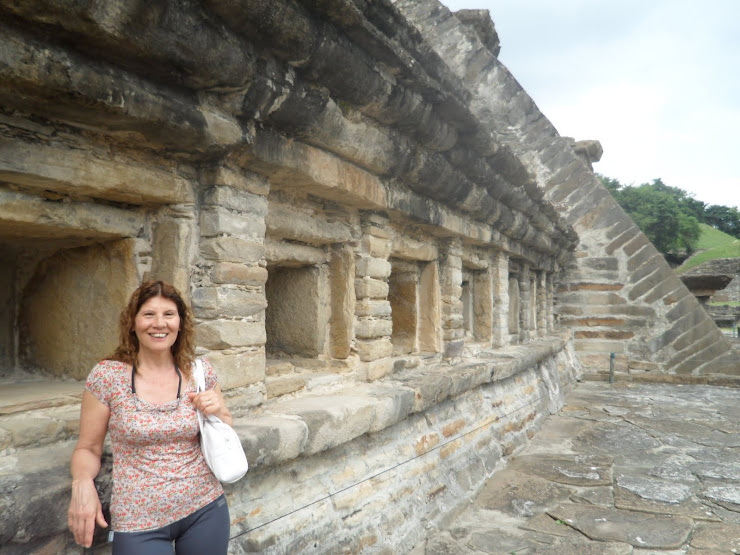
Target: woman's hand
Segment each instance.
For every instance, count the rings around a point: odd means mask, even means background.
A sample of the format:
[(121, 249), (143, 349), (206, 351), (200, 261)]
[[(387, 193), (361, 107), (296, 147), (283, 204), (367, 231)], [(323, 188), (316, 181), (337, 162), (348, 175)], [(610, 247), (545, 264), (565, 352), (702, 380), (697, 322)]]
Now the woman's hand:
[(226, 406), (218, 384), (215, 389), (203, 391), (199, 393), (189, 392), (189, 397), (194, 406), (204, 415), (214, 415), (227, 424), (232, 425), (233, 421), (231, 414)]
[(103, 514), (99, 497), (92, 479), (73, 480), (72, 493), (68, 514), (68, 525), (74, 536), (76, 543), (85, 547), (91, 547), (96, 523), (103, 528), (108, 526)]

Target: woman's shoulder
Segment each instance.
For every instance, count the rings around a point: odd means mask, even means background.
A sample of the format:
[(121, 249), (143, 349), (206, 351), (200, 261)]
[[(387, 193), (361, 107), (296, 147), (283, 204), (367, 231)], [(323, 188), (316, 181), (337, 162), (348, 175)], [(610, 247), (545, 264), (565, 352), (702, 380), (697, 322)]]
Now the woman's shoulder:
[(108, 359), (105, 359), (100, 361), (94, 366), (89, 375), (89, 377), (108, 377), (125, 372), (130, 371), (131, 365), (121, 361)]

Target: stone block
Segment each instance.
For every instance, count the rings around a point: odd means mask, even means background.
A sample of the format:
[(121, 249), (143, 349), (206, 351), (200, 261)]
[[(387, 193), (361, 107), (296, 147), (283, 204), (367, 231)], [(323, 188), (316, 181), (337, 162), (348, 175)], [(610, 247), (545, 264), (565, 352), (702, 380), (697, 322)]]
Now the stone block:
[(225, 284), (242, 285), (256, 287), (262, 287), (266, 281), (268, 276), (268, 272), (266, 268), (260, 266), (229, 262), (219, 262), (213, 265), (210, 275), (211, 281), (217, 284)]
[(353, 332), (352, 325), (354, 320), (353, 316), (356, 311), (356, 304), (354, 254), (350, 248), (333, 249), (331, 256), (329, 273), (331, 300), (330, 336), (332, 356), (339, 359), (345, 359), (350, 355)]
[(665, 283), (666, 279), (671, 279), (668, 274), (669, 270), (665, 270), (660, 268), (640, 282), (634, 285), (629, 291), (628, 298), (633, 301), (650, 292)]
[(632, 224), (632, 227), (626, 225), (627, 229), (618, 234), (604, 249), (605, 254), (611, 255), (618, 249), (630, 241), (634, 239), (636, 235), (641, 234), (641, 230)]
[(64, 428), (62, 422), (50, 417), (39, 415), (22, 415), (9, 418), (2, 419), (2, 429), (8, 432), (11, 437), (11, 443), (14, 448), (18, 448), (38, 445), (41, 438), (45, 444), (58, 439), (62, 439)]
[(263, 348), (230, 354), (217, 351), (209, 352), (205, 356), (212, 365), (218, 377), (220, 387), (224, 390), (245, 386), (263, 381), (265, 377), (265, 353)]
[(233, 287), (221, 286), (214, 287), (201, 287), (194, 289), (192, 304), (195, 317), (208, 319), (225, 318), (240, 318), (254, 315), (264, 310), (267, 306), (267, 301), (261, 291), (245, 290)]
[(361, 361), (366, 362), (375, 360), (390, 356), (392, 353), (393, 346), (389, 338), (383, 337), (383, 338), (372, 340), (365, 340), (357, 339), (354, 343), (354, 349), (357, 353)]
[(363, 277), (361, 278), (355, 279), (355, 292), (357, 300), (366, 298), (377, 299), (386, 299), (389, 292), (389, 285), (386, 281), (369, 277)]
[(364, 339), (388, 336), (391, 335), (393, 328), (393, 322), (389, 319), (379, 319), (362, 317), (357, 319), (355, 325), (355, 335), (357, 338)]
[[(104, 154), (85, 149), (54, 146), (37, 142), (33, 143), (2, 137), (0, 144), (0, 180), (42, 190), (49, 190), (92, 198), (99, 198), (137, 205), (142, 204), (160, 204), (193, 203), (194, 197), (191, 184), (173, 168), (147, 167), (121, 156), (112, 155), (110, 151)], [(95, 207), (100, 212), (105, 211), (106, 207), (99, 205)], [(102, 225), (105, 221), (100, 218), (95, 220)]]
[(299, 209), (295, 207), (273, 202), (270, 206), (266, 219), (268, 234), (274, 237), (287, 238), (313, 244), (342, 243), (351, 240), (353, 236), (352, 228), (342, 221), (330, 221), (321, 214)]
[(203, 205), (207, 207), (220, 207), (224, 208), (245, 214), (249, 214), (264, 219), (267, 214), (267, 200), (263, 195), (251, 193), (247, 191), (225, 186), (217, 186), (206, 190), (203, 196)]
[(287, 415), (295, 415), (305, 422), (308, 428), (308, 437), (304, 453), (308, 455), (317, 453), (345, 443), (369, 431), (374, 418), (374, 401), (370, 398), (360, 395), (344, 395), (338, 394), (333, 396), (329, 404), (324, 396), (307, 396), (287, 401), (280, 401), (273, 406), (274, 411)]
[(199, 220), (201, 237), (216, 237), (224, 234), (229, 235), (238, 236), (256, 242), (261, 242), (265, 235), (266, 228), (264, 219), (258, 216), (247, 216), (218, 207), (211, 209), (202, 211)]
[(162, 280), (173, 284), (181, 293), (185, 299), (189, 298), (191, 279), (190, 271), (191, 265), (190, 252), (194, 235), (194, 222), (186, 220), (169, 218), (161, 221), (157, 224), (155, 231), (155, 238), (152, 248), (152, 262), (150, 278), (156, 280)]
[(394, 233), (392, 240), (392, 256), (403, 259), (419, 261), (433, 261), (437, 259), (438, 255), (438, 251), (437, 246), (430, 243), (416, 240), (398, 233)]
[(355, 302), (355, 315), (359, 317), (373, 317), (377, 318), (382, 317), (386, 317), (391, 315), (391, 303), (386, 299), (376, 299), (364, 298)]
[(623, 247), (623, 252), (629, 257), (633, 256), (637, 252), (644, 247), (650, 243), (648, 239), (644, 234), (640, 233), (628, 243)]
[(284, 376), (270, 377), (265, 378), (265, 384), (267, 391), (267, 397), (272, 398), (291, 393), (297, 392), (305, 389), (307, 382), (306, 378), (299, 375), (282, 375)]
[(275, 416), (254, 416), (247, 419), (239, 419), (235, 421), (234, 427), (241, 439), (251, 467), (272, 465), (291, 460), (299, 456), (303, 451), (308, 439), (308, 428), (305, 422), (294, 418)]
[(368, 277), (376, 279), (387, 279), (391, 274), (391, 264), (388, 260), (374, 257), (361, 257), (356, 260), (356, 275), (363, 278)]
[(211, 350), (222, 350), (237, 347), (265, 345), (266, 337), (264, 321), (224, 320), (220, 319), (202, 322), (196, 326), (196, 336), (198, 345)]
[(375, 381), (385, 377), (393, 373), (394, 369), (393, 360), (387, 357), (378, 360), (374, 360), (364, 363), (359, 373), (364, 375), (364, 379), (369, 382)]
[(595, 352), (616, 353), (624, 353), (625, 349), (625, 344), (619, 341), (599, 340), (578, 340), (574, 342), (577, 351), (587, 352), (591, 353)]
[(202, 239), (200, 243), (200, 251), (202, 256), (207, 259), (222, 262), (229, 262), (240, 263), (250, 265), (256, 264), (265, 256), (265, 248), (262, 243), (231, 236), (221, 236), (216, 238)]
[(264, 255), (268, 265), (291, 266), (307, 266), (324, 264), (328, 262), (329, 256), (323, 248), (300, 244), (277, 241), (273, 238), (268, 238), (265, 242), (265, 253)]
[(652, 244), (649, 243), (628, 259), (627, 266), (627, 270), (631, 272), (650, 261), (658, 261), (666, 271), (670, 271), (670, 269), (664, 260), (660, 261), (661, 256)]
[(243, 172), (241, 169), (233, 169), (226, 166), (220, 166), (204, 170), (203, 175), (203, 181), (215, 186), (219, 186), (226, 187), (238, 190), (244, 190), (256, 195), (265, 196), (269, 193), (269, 181), (264, 177), (256, 174)]
[(361, 240), (359, 246), (361, 252), (365, 253), (375, 258), (387, 259), (390, 255), (391, 251), (391, 243), (388, 239), (374, 236), (373, 235), (365, 234)]

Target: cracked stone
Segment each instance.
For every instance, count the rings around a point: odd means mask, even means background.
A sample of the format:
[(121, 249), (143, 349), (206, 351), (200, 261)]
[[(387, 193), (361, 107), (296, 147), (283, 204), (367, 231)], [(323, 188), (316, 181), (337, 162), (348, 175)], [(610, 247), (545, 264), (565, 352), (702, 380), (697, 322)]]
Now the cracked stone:
[(693, 526), (693, 521), (689, 518), (677, 516), (647, 515), (643, 513), (581, 505), (562, 505), (548, 512), (552, 517), (561, 520), (596, 541), (614, 541), (628, 543), (635, 547), (659, 549), (672, 549), (680, 547), (686, 540)]
[(611, 487), (598, 487), (580, 491), (570, 497), (572, 501), (576, 502), (605, 507), (609, 507), (614, 505), (614, 495)]
[(650, 478), (621, 475), (617, 477), (617, 484), (621, 487), (631, 491), (644, 499), (678, 504), (688, 498), (691, 492), (691, 488), (687, 486)]
[(740, 553), (740, 524), (730, 524), (698, 523), (694, 531), (690, 543), (692, 548), (704, 550), (715, 550), (723, 552)]
[(714, 502), (731, 511), (740, 512), (740, 486), (734, 485), (732, 486), (719, 486), (709, 488), (702, 493), (704, 497)]
[(603, 456), (567, 456), (545, 455), (519, 456), (511, 465), (511, 469), (527, 474), (533, 474), (552, 481), (567, 485), (586, 486), (610, 485), (612, 481), (612, 458)]
[(511, 471), (506, 469), (488, 481), (474, 503), (481, 508), (502, 510), (514, 515), (527, 517), (566, 500), (576, 491), (574, 490), (537, 477), (533, 477)]

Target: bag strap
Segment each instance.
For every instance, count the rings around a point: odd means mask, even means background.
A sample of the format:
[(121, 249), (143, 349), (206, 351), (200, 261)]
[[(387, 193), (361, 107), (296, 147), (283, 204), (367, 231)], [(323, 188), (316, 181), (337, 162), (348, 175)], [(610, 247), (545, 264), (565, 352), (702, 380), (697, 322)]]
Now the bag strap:
[(203, 366), (203, 362), (201, 358), (196, 358), (194, 365), (194, 371), (193, 375), (196, 383), (197, 392), (201, 392), (206, 390), (205, 383), (205, 379)]

